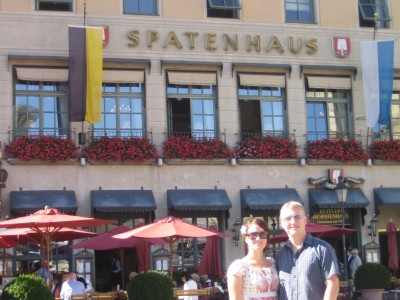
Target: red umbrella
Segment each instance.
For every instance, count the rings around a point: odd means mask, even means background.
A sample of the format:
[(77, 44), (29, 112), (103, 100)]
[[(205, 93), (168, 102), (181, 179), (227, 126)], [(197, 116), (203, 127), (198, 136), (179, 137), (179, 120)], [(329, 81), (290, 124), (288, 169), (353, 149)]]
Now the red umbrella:
[[(35, 243), (42, 244), (43, 240), (42, 241), (43, 235), (29, 228), (16, 228), (12, 229), (5, 230), (0, 232), (0, 238), (9, 240), (15, 242), (14, 246), (19, 243), (26, 243), (31, 242)], [(59, 230), (53, 233), (52, 237), (52, 241), (65, 241), (94, 236), (97, 234), (93, 232), (84, 231), (66, 227)]]
[(0, 228), (30, 228), (42, 237), (42, 245), (45, 245), (47, 252), (47, 260), (50, 261), (50, 245), (53, 240), (54, 235), (64, 227), (86, 227), (97, 226), (107, 224), (112, 224), (113, 222), (106, 220), (64, 214), (58, 210), (53, 208), (46, 207), (42, 210), (40, 210), (32, 214), (25, 216), (0, 222)]
[[(323, 225), (308, 221), (306, 227), (306, 231), (310, 233), (314, 236), (316, 237), (323, 238), (327, 238), (340, 236), (343, 234), (347, 235), (356, 233), (358, 231), (355, 229), (343, 228), (339, 227)], [(274, 236), (269, 239), (269, 243), (273, 244), (274, 243), (278, 243), (286, 241), (288, 238), (286, 232), (283, 232), (279, 234)]]
[(169, 268), (170, 266), (171, 278), (173, 270), (172, 265), (172, 248), (173, 244), (177, 239), (182, 238), (191, 238), (212, 236), (216, 236), (217, 233), (201, 227), (183, 221), (183, 220), (170, 216), (166, 218), (158, 221), (132, 230), (125, 233), (119, 234), (113, 237), (117, 238), (124, 239), (134, 236), (145, 238), (163, 238), (169, 243), (171, 252), (170, 261)]
[(217, 236), (213, 236), (207, 237), (206, 245), (205, 246), (200, 263), (198, 272), (202, 275), (203, 274), (214, 275), (220, 277), (223, 275), (220, 254), (220, 238), (224, 237), (228, 237), (229, 235), (222, 233), (218, 232), (216, 226), (213, 225), (209, 227), (209, 231), (210, 230), (217, 233)]
[[(137, 247), (137, 252), (139, 267), (141, 263), (142, 256), (138, 254), (143, 251), (147, 254), (147, 261), (148, 259), (148, 244), (158, 245), (162, 245), (166, 243), (163, 239), (144, 239), (133, 237), (126, 239), (116, 239), (112, 236), (122, 233), (126, 232), (132, 229), (126, 226), (119, 226), (112, 229), (107, 232), (87, 240), (79, 243), (72, 246), (73, 249), (84, 248), (98, 250), (120, 249), (121, 262), (122, 268), (122, 274), (124, 274), (124, 252), (123, 248), (132, 248)], [(142, 249), (143, 242), (145, 242), (147, 246), (146, 248)], [(124, 276), (122, 276), (122, 287), (124, 287)], [(141, 271), (148, 271), (148, 266), (146, 270), (138, 270)]]
[(387, 225), (386, 232), (387, 230), (388, 236), (388, 247), (389, 255), (388, 268), (394, 271), (395, 273), (398, 268), (397, 244), (396, 237), (397, 231), (395, 223), (390, 219)]

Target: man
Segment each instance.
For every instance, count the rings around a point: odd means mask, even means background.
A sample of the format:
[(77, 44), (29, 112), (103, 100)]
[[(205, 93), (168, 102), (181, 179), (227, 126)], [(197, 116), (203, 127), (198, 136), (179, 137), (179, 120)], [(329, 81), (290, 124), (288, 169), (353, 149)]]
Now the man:
[(121, 263), (119, 259), (114, 255), (110, 258), (112, 259), (111, 268), (111, 277), (110, 279), (111, 283), (111, 287), (112, 289), (116, 289), (118, 285), (120, 285), (122, 282), (122, 272)]
[(357, 268), (362, 265), (362, 261), (360, 257), (359, 258), (359, 253), (358, 249), (355, 248), (351, 250), (351, 253), (353, 258), (350, 266), (351, 274), (351, 278), (353, 278), (354, 279)]
[(282, 206), (280, 213), (280, 223), (290, 239), (278, 253), (276, 260), (280, 281), (279, 300), (336, 300), (339, 289), (339, 269), (336, 257), (333, 248), (327, 242), (311, 236), (306, 230), (307, 218), (303, 207), (299, 202), (291, 201)]
[(85, 294), (85, 287), (83, 283), (79, 281), (77, 281), (77, 277), (76, 274), (72, 272), (68, 274), (68, 281), (64, 282), (61, 289), (60, 298), (64, 300), (71, 300), (73, 295), (81, 294)]
[[(37, 272), (36, 275), (38, 277), (44, 278), (43, 279), (49, 288), (52, 281), (52, 276), (50, 271), (49, 273), (49, 265), (47, 260), (42, 260), (41, 265), (41, 266)], [(50, 277), (49, 275), (50, 273)]]

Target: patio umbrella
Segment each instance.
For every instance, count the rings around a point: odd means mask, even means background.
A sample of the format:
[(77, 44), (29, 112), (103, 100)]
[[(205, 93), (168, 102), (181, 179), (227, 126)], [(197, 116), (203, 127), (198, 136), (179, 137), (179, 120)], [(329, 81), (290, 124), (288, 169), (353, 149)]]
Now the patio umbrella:
[[(133, 229), (126, 226), (118, 226), (104, 233), (97, 236), (76, 244), (71, 247), (75, 249), (82, 248), (98, 250), (120, 249), (121, 263), (122, 270), (122, 274), (124, 274), (124, 252), (123, 248), (133, 248), (137, 247), (138, 264), (142, 263), (141, 262), (141, 258), (138, 252), (144, 251), (147, 255), (147, 261), (148, 259), (148, 247), (149, 243), (155, 245), (161, 245), (167, 243), (162, 239), (145, 239), (133, 237), (126, 239), (119, 239), (113, 238), (114, 235), (126, 232)], [(147, 248), (139, 249), (143, 242), (147, 243)], [(122, 287), (124, 287), (124, 276), (122, 276)]]
[(388, 268), (392, 270), (394, 274), (397, 271), (398, 267), (397, 243), (396, 239), (397, 229), (395, 223), (390, 219), (387, 225), (386, 232), (387, 230), (388, 238), (388, 249), (389, 253)]
[(16, 246), (18, 243), (18, 242), (4, 238), (0, 237), (0, 248), (3, 248), (2, 261), (2, 276), (5, 276), (5, 266), (6, 250), (4, 249)]
[[(319, 238), (327, 238), (340, 236), (343, 234), (347, 235), (356, 233), (358, 231), (355, 229), (343, 228), (339, 227), (323, 225), (308, 221), (306, 227), (306, 231), (310, 233), (312, 235)], [(288, 238), (286, 232), (283, 232), (279, 234), (274, 236), (269, 239), (269, 243), (274, 244), (274, 243), (278, 243), (286, 241)]]
[(209, 231), (210, 230), (217, 233), (217, 235), (208, 237), (206, 243), (201, 259), (198, 272), (201, 275), (206, 274), (211, 275), (215, 275), (221, 278), (223, 274), (222, 272), (222, 268), (220, 254), (220, 238), (228, 237), (229, 235), (217, 231), (217, 227), (213, 225), (209, 227)]
[(177, 239), (184, 238), (191, 238), (212, 236), (216, 236), (217, 233), (201, 227), (185, 222), (181, 219), (169, 216), (164, 219), (158, 221), (132, 230), (121, 234), (115, 235), (114, 238), (125, 239), (133, 236), (145, 238), (164, 238), (169, 244), (171, 253), (170, 257), (170, 261), (169, 268), (170, 266), (171, 279), (173, 274), (172, 261), (172, 250), (173, 244)]
[(97, 226), (107, 224), (112, 224), (113, 222), (106, 220), (91, 218), (65, 214), (56, 209), (47, 206), (43, 209), (29, 215), (0, 222), (0, 228), (29, 228), (36, 232), (41, 238), (41, 245), (47, 249), (47, 260), (50, 261), (50, 245), (54, 238), (55, 234), (65, 227), (86, 227)]

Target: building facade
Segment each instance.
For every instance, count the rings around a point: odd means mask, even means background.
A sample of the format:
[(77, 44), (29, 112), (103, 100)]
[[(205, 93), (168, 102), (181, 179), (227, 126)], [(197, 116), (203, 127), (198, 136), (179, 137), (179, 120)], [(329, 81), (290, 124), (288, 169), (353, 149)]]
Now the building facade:
[[(381, 245), (381, 262), (387, 264), (386, 225), (389, 219), (400, 220), (399, 161), (382, 162), (367, 157), (355, 163), (305, 159), (309, 141), (340, 138), (361, 142), (365, 150), (374, 139), (397, 140), (400, 134), (400, 3), (393, 0), (305, 0), (246, 0), (224, 1), (204, 0), (138, 1), (126, 0), (0, 0), (1, 41), (0, 46), (0, 138), (3, 148), (22, 137), (53, 136), (72, 139), (80, 150), (91, 141), (103, 137), (148, 137), (155, 146), (161, 159), (138, 164), (73, 160), (66, 163), (22, 162), (3, 154), (2, 166), (8, 173), (7, 185), (1, 191), (3, 217), (15, 217), (51, 205), (66, 212), (115, 220), (118, 225), (134, 226), (173, 215), (203, 226), (217, 225), (219, 231), (231, 233), (237, 216), (241, 222), (251, 214), (267, 219), (274, 234), (279, 232), (279, 208), (286, 201), (295, 199), (303, 203), (311, 220), (340, 227), (344, 213), (345, 227), (358, 229), (357, 234), (347, 236), (344, 245), (341, 237), (329, 239), (343, 261), (343, 247), (358, 247), (363, 254), (363, 246), (371, 241), (369, 225), (375, 213), (378, 219), (376, 243)], [(102, 119), (100, 123), (69, 122), (68, 100), (70, 91), (68, 25), (104, 26)], [(242, 141), (254, 135), (271, 136), (296, 142), (298, 154), (294, 159), (221, 159), (204, 162), (168, 160), (163, 155), (163, 143), (170, 137), (179, 135), (220, 140), (233, 149)], [(390, 125), (373, 134), (366, 124), (363, 79), (360, 56), (360, 42), (394, 39), (394, 79)], [(205, 240), (183, 240), (173, 251), (175, 268), (198, 267)], [(36, 250), (29, 248), (9, 249), (9, 275), (28, 270)], [(221, 242), (221, 255), (224, 268), (244, 253), (243, 243), (227, 238)], [(334, 189), (321, 188), (321, 182), (337, 185), (338, 173), (345, 177), (350, 187), (344, 206), (339, 203)], [(56, 267), (78, 268), (73, 262), (71, 249), (60, 248), (53, 255)], [(271, 256), (280, 247), (271, 245)], [(127, 260), (134, 270), (135, 259)], [(103, 260), (99, 253), (95, 260)]]

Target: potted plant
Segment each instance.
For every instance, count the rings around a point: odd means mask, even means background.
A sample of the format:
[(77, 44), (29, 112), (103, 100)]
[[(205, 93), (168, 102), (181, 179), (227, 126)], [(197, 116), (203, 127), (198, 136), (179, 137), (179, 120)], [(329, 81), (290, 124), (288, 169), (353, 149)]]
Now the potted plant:
[(5, 153), (8, 158), (21, 160), (22, 161), (28, 161), (39, 160), (49, 162), (55, 162), (68, 161), (72, 159), (76, 159), (79, 155), (75, 143), (71, 139), (52, 136), (38, 136), (32, 137), (22, 136), (5, 147)]
[(98, 139), (95, 139), (90, 143), (88, 147), (84, 149), (83, 156), (89, 160), (89, 163), (99, 162), (104, 163), (113, 163), (117, 162), (122, 163), (128, 162), (133, 163), (141, 163), (149, 161), (152, 165), (158, 156), (156, 146), (147, 138), (140, 138), (134, 137), (128, 138), (112, 137), (104, 136)]
[(182, 137), (174, 136), (167, 139), (167, 140), (163, 145), (163, 155), (167, 163), (171, 164), (172, 162), (184, 163), (184, 161), (191, 161), (191, 163), (196, 164), (195, 160), (205, 163), (210, 162), (214, 163), (218, 161), (225, 164), (227, 159), (230, 157), (231, 153), (230, 149), (224, 142), (217, 139), (203, 137), (203, 138), (196, 139), (185, 136)]
[(37, 299), (46, 300), (51, 300), (52, 298), (51, 293), (44, 281), (41, 277), (37, 277), (31, 274), (22, 274), (14, 279), (4, 287), (3, 291), (0, 298), (2, 300), (16, 300), (14, 299), (23, 300), (39, 300)]
[(361, 162), (366, 160), (366, 152), (363, 147), (361, 143), (351, 139), (347, 140), (341, 139), (322, 139), (324, 140), (310, 141), (308, 142), (306, 148), (307, 160), (330, 160), (337, 161), (345, 163), (357, 162)]
[(382, 295), (384, 290), (390, 286), (390, 273), (387, 267), (383, 265), (376, 263), (366, 263), (357, 268), (355, 275), (354, 282), (355, 288), (362, 293), (363, 300), (371, 300), (382, 299)]
[(236, 147), (234, 151), (234, 156), (238, 159), (240, 164), (255, 164), (256, 161), (264, 160), (265, 164), (267, 160), (277, 163), (282, 162), (280, 163), (288, 162), (292, 163), (296, 163), (298, 155), (296, 140), (284, 139), (279, 137), (269, 136), (261, 137), (263, 136), (255, 136), (242, 140)]
[(150, 270), (150, 271), (140, 273), (130, 280), (127, 286), (127, 292), (129, 300), (160, 300), (173, 299), (173, 283), (171, 277), (163, 273), (164, 272)]

